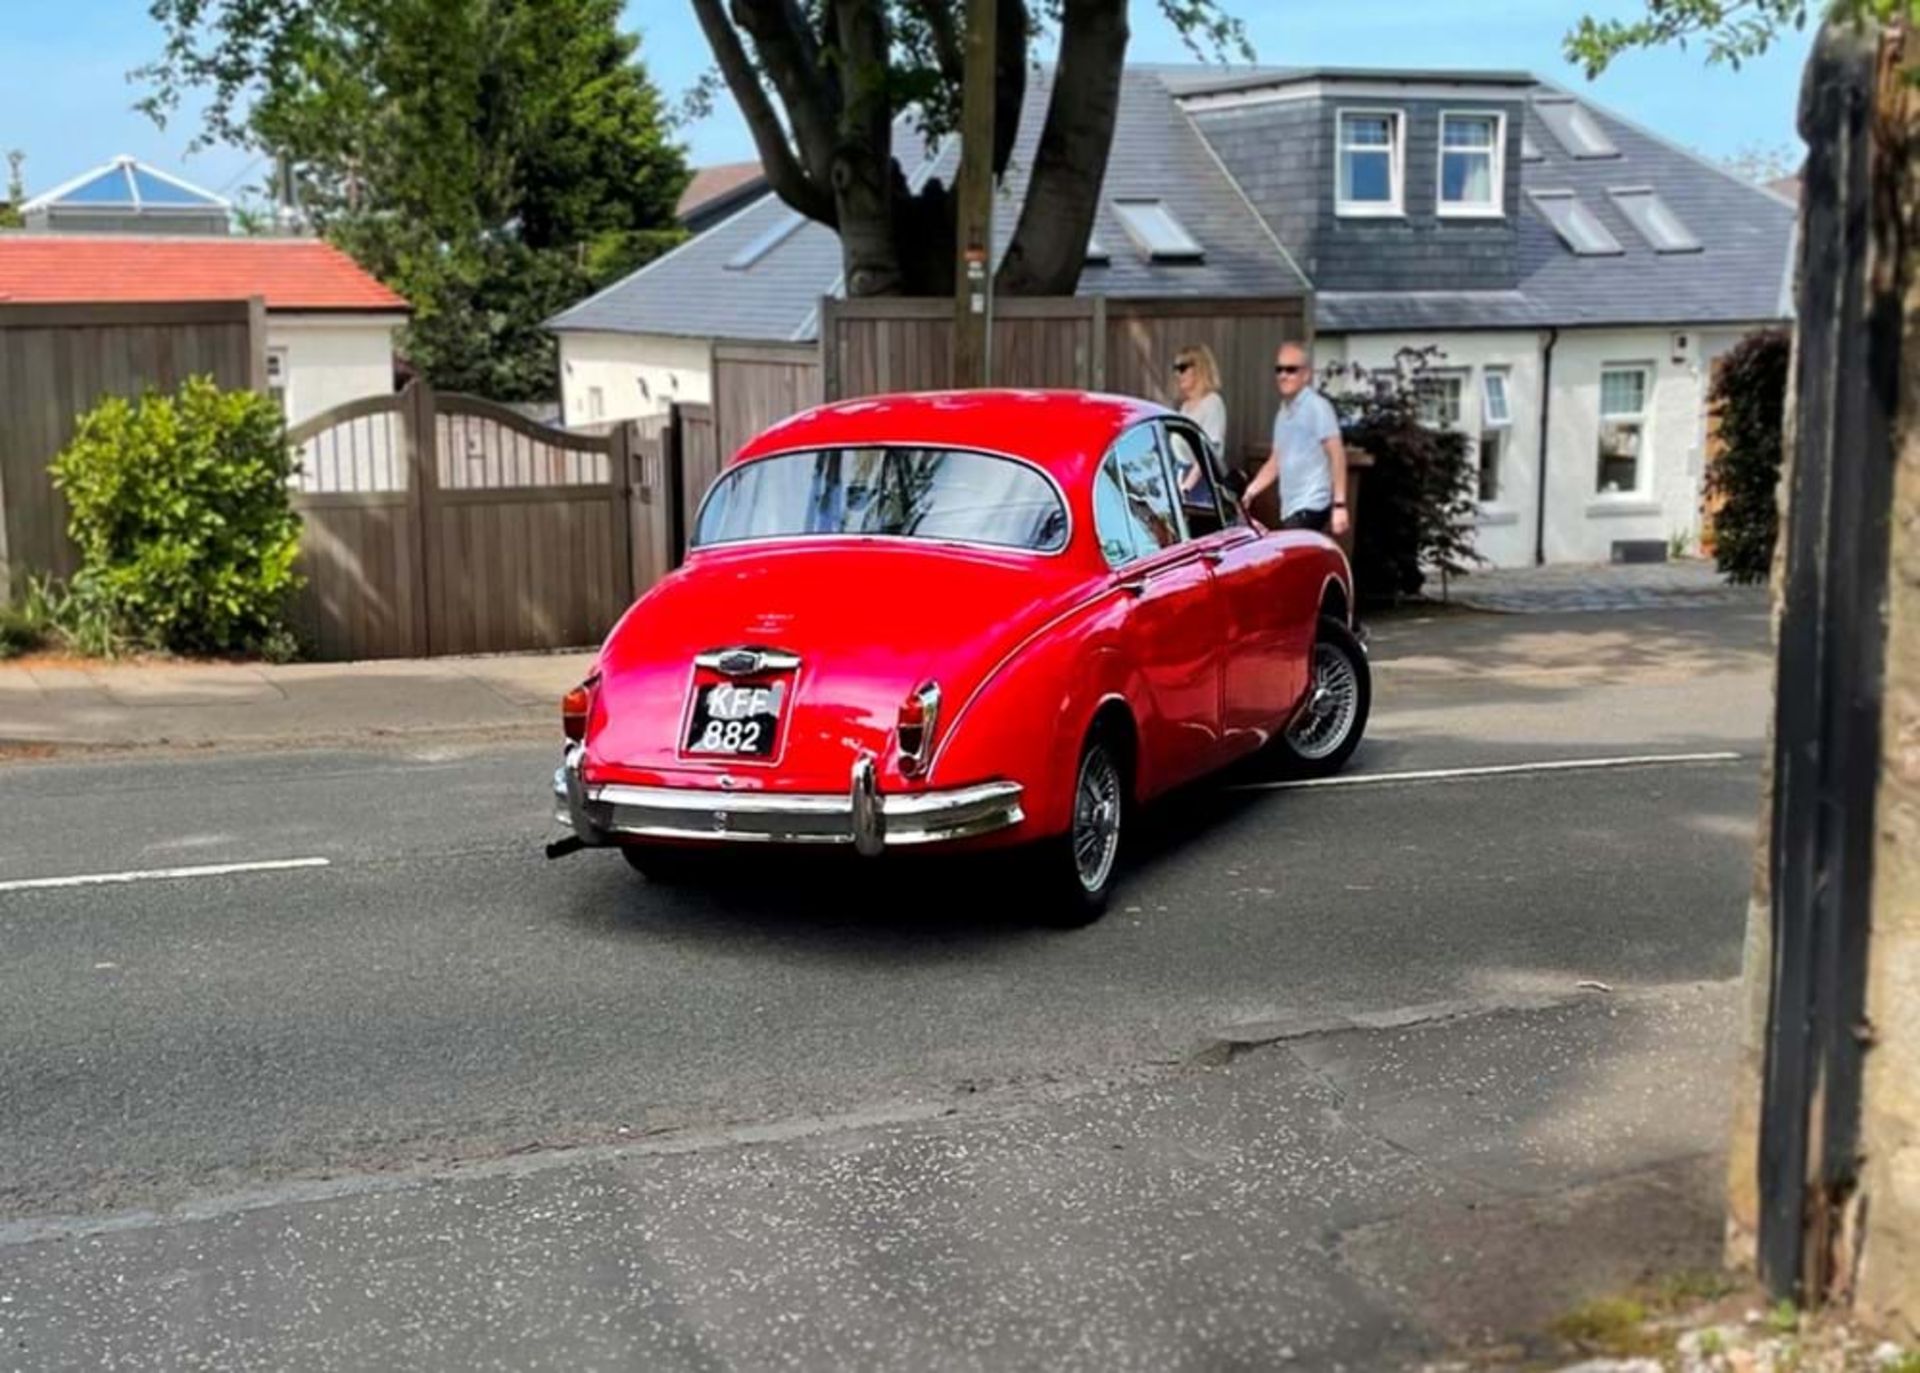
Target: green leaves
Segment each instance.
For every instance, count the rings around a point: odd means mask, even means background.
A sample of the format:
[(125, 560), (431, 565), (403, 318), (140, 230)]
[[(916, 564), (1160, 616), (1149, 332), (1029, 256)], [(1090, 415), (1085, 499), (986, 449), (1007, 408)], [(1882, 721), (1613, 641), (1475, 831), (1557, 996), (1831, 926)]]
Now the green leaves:
[(1705, 476), (1716, 565), (1729, 581), (1740, 585), (1761, 582), (1770, 574), (1778, 526), (1778, 486), (1783, 450), (1783, 423), (1791, 354), (1790, 335), (1775, 328), (1751, 334), (1719, 359), (1710, 393), (1715, 441)]
[(1568, 60), (1581, 66), (1590, 80), (1603, 73), (1615, 58), (1630, 50), (1674, 45), (1684, 49), (1695, 39), (1704, 45), (1708, 64), (1725, 64), (1737, 70), (1743, 62), (1765, 54), (1784, 32), (1803, 30), (1811, 17), (1817, 20), (1829, 15), (1845, 20), (1890, 22), (1898, 18), (1920, 16), (1920, 0), (1830, 0), (1824, 5), (1804, 0), (1648, 0), (1645, 15), (1632, 20), (1583, 18), (1562, 42)]
[(284, 637), (283, 611), (299, 582), (294, 572), (300, 525), (287, 496), (293, 464), (279, 411), (268, 398), (249, 391), (222, 392), (209, 378), (193, 378), (173, 397), (150, 392), (136, 402), (112, 396), (84, 417), (71, 444), (50, 469), (71, 510), (69, 531), (81, 551), (82, 567), (67, 598), (91, 619), (103, 644), (122, 638), (153, 648), (186, 653), (252, 652)]

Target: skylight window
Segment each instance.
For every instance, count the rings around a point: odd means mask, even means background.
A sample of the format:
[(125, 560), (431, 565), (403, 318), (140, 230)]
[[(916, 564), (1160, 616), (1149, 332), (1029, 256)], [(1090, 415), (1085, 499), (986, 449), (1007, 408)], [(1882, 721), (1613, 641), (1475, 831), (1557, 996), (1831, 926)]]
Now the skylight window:
[(1533, 138), (1530, 131), (1523, 130), (1521, 146), (1522, 157), (1524, 162), (1538, 162), (1544, 160), (1544, 154)]
[(1577, 160), (1618, 157), (1620, 152), (1586, 108), (1570, 97), (1553, 99), (1535, 99), (1534, 108), (1557, 141)]
[(1085, 262), (1089, 265), (1109, 265), (1111, 260), (1110, 254), (1095, 233), (1089, 237), (1085, 253)]
[(1700, 251), (1702, 244), (1652, 188), (1612, 188), (1609, 193), (1617, 207), (1656, 251), (1662, 253), (1680, 253)]
[(1203, 249), (1161, 200), (1115, 200), (1113, 207), (1128, 235), (1151, 262), (1198, 261), (1204, 257)]
[(1532, 191), (1530, 196), (1536, 208), (1549, 222), (1569, 249), (1580, 256), (1618, 255), (1624, 250), (1601, 221), (1570, 191)]
[(789, 212), (737, 252), (725, 265), (726, 269), (740, 271), (749, 269), (799, 228), (805, 217), (795, 212)]

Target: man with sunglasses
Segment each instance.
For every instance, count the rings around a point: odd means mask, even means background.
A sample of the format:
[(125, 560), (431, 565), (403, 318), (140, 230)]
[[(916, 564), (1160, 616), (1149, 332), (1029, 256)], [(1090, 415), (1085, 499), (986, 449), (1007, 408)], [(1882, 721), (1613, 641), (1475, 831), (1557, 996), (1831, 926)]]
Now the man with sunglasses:
[(1282, 529), (1306, 528), (1340, 537), (1350, 527), (1346, 503), (1347, 463), (1335, 412), (1330, 402), (1313, 387), (1310, 362), (1303, 346), (1289, 341), (1278, 349), (1275, 369), (1276, 385), (1281, 401), (1274, 421), (1272, 451), (1246, 489), (1242, 504), (1250, 510), (1255, 497), (1278, 483)]

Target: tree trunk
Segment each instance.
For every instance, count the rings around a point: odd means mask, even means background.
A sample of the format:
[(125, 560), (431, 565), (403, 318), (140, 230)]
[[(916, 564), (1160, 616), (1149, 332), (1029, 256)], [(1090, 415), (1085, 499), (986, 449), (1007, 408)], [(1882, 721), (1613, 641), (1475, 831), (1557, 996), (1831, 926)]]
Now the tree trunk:
[(883, 0), (832, 0), (840, 51), (842, 103), (832, 158), (832, 183), (843, 253), (846, 295), (854, 297), (898, 294), (903, 282), (901, 246), (895, 235), (895, 167), (892, 154), (892, 110), (887, 90), (888, 32)]
[(1917, 59), (1914, 34), (1895, 29), (1882, 53), (1876, 114), (1876, 202), (1884, 214), (1877, 239), (1889, 249), (1883, 265), (1899, 277), (1888, 286), (1898, 293), (1903, 318), (1886, 599), (1885, 677), (1866, 1013), (1875, 1045), (1866, 1062), (1861, 1130), (1863, 1215), (1859, 1252), (1859, 1301), (1868, 1313), (1907, 1341), (1920, 1340), (1920, 365), (1920, 167), (1920, 103), (1910, 77)]
[(1015, 235), (999, 273), (999, 290), (1006, 295), (1074, 295), (1082, 269), (1115, 129), (1129, 35), (1125, 0), (1064, 0), (1061, 51), (1045, 124)]

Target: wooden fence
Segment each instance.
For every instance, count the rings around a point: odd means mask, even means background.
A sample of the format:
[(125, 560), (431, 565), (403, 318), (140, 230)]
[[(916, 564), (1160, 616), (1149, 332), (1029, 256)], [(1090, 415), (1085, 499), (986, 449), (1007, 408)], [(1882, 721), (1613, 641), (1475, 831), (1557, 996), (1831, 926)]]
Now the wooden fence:
[[(1288, 340), (1311, 343), (1311, 322), (1305, 297), (1247, 299), (1183, 298), (1132, 299), (1088, 297), (999, 300), (995, 303), (991, 372), (995, 385), (1091, 389), (1177, 403), (1171, 366), (1178, 349), (1189, 344), (1209, 345), (1221, 364), (1223, 393), (1229, 409), (1228, 446), (1230, 460), (1242, 465), (1265, 457), (1274, 398), (1272, 362), (1277, 345)], [(822, 394), (830, 400), (893, 391), (947, 387), (951, 376), (951, 303), (947, 300), (886, 298), (824, 301), (821, 326)], [(729, 402), (716, 390), (717, 402), (724, 412)]]
[(814, 344), (761, 345), (717, 343), (713, 350), (711, 372), (717, 458), (723, 462), (757, 434), (782, 419), (821, 402), (823, 396), (819, 347)]
[(107, 396), (136, 397), (148, 388), (172, 391), (191, 376), (206, 375), (225, 388), (265, 387), (265, 315), (262, 301), (244, 301), (98, 305), (0, 305), (0, 600), (13, 582), (26, 575), (69, 576), (77, 567), (77, 553), (67, 535), (67, 508), (48, 475), (49, 464), (70, 443), (79, 418)]
[(597, 436), (551, 428), (484, 399), (436, 392), (418, 381), (399, 394), (361, 399), (314, 417), (290, 431), (301, 466), (294, 503), (304, 522), (301, 570), (307, 579), (295, 622), (321, 659), (423, 656), (568, 647), (595, 644), (641, 588), (666, 566), (664, 523), (653, 510), (667, 487), (658, 467), (667, 457), (628, 425)]

